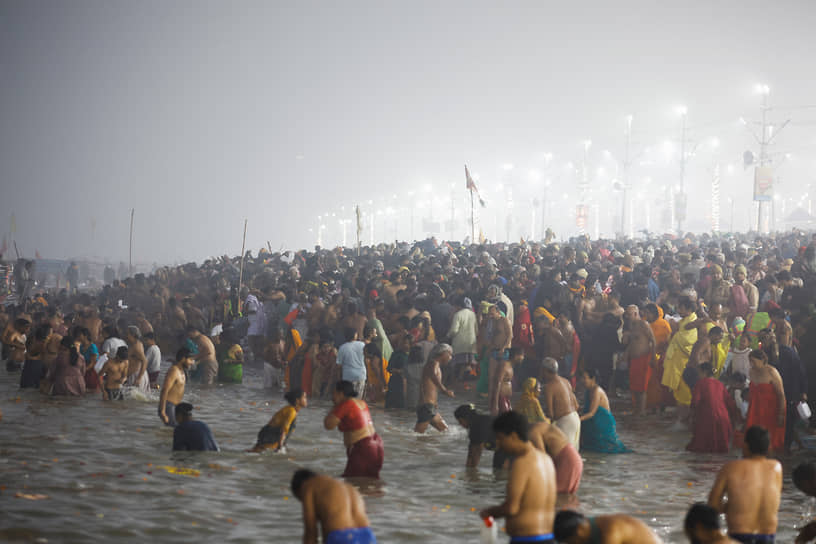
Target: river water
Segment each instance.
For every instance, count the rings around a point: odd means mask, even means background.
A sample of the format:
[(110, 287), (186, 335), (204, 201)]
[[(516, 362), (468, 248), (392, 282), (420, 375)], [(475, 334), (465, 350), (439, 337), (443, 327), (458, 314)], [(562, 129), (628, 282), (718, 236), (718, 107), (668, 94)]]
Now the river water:
[[(50, 398), (17, 388), (19, 374), (0, 373), (0, 496), (2, 503), (0, 541), (45, 542), (265, 542), (298, 543), (302, 531), (300, 505), (288, 489), (292, 472), (299, 465), (336, 475), (342, 472), (346, 460), (339, 431), (324, 431), (321, 423), (330, 403), (317, 401), (301, 412), (286, 454), (250, 454), (243, 451), (253, 445), (258, 431), (284, 402), (277, 392), (264, 391), (259, 373), (245, 367), (244, 385), (222, 385), (206, 390), (190, 384), (185, 399), (195, 405), (195, 417), (208, 423), (221, 447), (221, 453), (171, 453), (172, 429), (162, 426), (156, 415), (156, 398), (103, 403), (98, 395), (82, 399)], [(422, 437), (413, 433), (414, 415), (372, 408), (373, 419), (387, 449), (381, 483), (362, 486), (368, 512), (380, 543), (479, 542), (479, 522), (475, 511), (503, 500), (505, 481), (491, 472), (489, 452), (482, 460), (482, 469), (469, 473), (464, 468), (467, 445), (466, 431), (456, 425), (451, 411), (464, 400), (443, 398), (441, 410), (452, 431), (444, 435), (432, 430)], [(681, 522), (690, 503), (705, 500), (719, 466), (737, 455), (701, 455), (684, 452), (687, 434), (669, 431), (671, 420), (631, 421), (619, 417), (620, 436), (636, 453), (623, 455), (586, 454), (583, 480), (574, 506), (591, 515), (624, 512), (640, 517), (667, 542), (684, 542)], [(790, 482), (790, 470), (802, 457), (786, 462), (778, 542), (792, 542), (798, 528), (815, 509)], [(15, 494), (49, 496), (41, 500), (28, 500)]]

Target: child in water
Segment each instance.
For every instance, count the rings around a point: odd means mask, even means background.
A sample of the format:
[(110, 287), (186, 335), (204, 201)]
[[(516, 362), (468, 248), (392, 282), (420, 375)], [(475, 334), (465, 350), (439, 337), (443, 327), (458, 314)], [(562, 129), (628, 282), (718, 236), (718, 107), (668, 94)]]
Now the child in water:
[(248, 451), (257, 453), (270, 449), (277, 452), (281, 450), (285, 445), (288, 438), (294, 430), (296, 426), (295, 422), (297, 414), (300, 410), (308, 405), (306, 393), (302, 390), (298, 388), (285, 393), (284, 397), (289, 405), (280, 409), (259, 432), (256, 445)]

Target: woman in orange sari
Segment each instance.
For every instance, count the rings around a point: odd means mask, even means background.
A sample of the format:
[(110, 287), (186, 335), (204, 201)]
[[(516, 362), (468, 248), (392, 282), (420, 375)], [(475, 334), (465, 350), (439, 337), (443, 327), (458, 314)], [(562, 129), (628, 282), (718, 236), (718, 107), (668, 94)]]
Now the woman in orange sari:
[(376, 403), (384, 400), (390, 375), (386, 369), (388, 363), (384, 358), (376, 344), (372, 343), (365, 344), (364, 353), (364, 358), (367, 371), (368, 385), (366, 393), (368, 397), (368, 401), (372, 403)]
[(286, 391), (290, 390), (291, 376), (291, 364), (303, 343), (299, 332), (294, 327), (290, 327), (287, 333), (284, 348), (284, 357), (286, 362), (285, 377)]

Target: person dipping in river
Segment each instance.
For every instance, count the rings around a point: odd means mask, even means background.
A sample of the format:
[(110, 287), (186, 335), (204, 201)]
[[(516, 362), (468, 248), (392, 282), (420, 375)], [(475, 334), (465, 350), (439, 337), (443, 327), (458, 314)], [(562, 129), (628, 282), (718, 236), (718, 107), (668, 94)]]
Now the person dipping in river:
[(619, 440), (616, 430), (616, 422), (611, 412), (608, 398), (605, 392), (598, 383), (598, 374), (597, 369), (591, 368), (584, 371), (582, 376), (586, 392), (583, 414), (580, 418), (582, 423), (581, 440), (581, 450), (603, 453), (627, 453), (631, 451)]
[(580, 484), (583, 470), (583, 461), (578, 452), (559, 428), (547, 421), (531, 424), (528, 431), (529, 440), (536, 448), (548, 454), (552, 459), (555, 467), (556, 479), (556, 489), (559, 494), (575, 494)]
[(193, 361), (190, 350), (186, 348), (180, 348), (176, 355), (176, 362), (168, 370), (161, 391), (158, 409), (158, 414), (163, 423), (166, 425), (175, 427), (176, 423), (175, 416), (175, 407), (182, 401), (187, 379), (187, 371), (193, 366)]
[(384, 449), (382, 440), (376, 432), (366, 402), (357, 398), (358, 394), (355, 384), (347, 380), (339, 380), (336, 385), (333, 395), (334, 407), (324, 419), (324, 426), (328, 431), (336, 428), (343, 434), (348, 460), (342, 476), (346, 478), (359, 477), (379, 478), (379, 473), (382, 467), (384, 458)]
[(299, 411), (308, 406), (307, 395), (302, 389), (298, 388), (285, 393), (284, 398), (288, 405), (278, 410), (266, 425), (259, 431), (257, 441), (254, 447), (248, 451), (257, 453), (266, 450), (280, 451), (285, 446), (286, 442), (296, 426), (296, 418)]
[(570, 510), (562, 510), (555, 516), (554, 533), (558, 541), (567, 544), (661, 544), (662, 542), (643, 522), (633, 517), (621, 514), (606, 515), (590, 518), (586, 518), (583, 514)]
[(496, 393), (493, 398), (493, 405), (491, 408), (491, 413), (498, 414), (512, 410), (512, 405), (514, 366), (520, 364), (524, 358), (524, 352), (522, 348), (518, 347), (513, 347), (508, 350), (508, 358), (500, 362), (495, 374), (496, 383), (494, 386)]
[(506, 529), (511, 538), (510, 543), (535, 542), (556, 542), (552, 535), (556, 498), (555, 469), (550, 457), (533, 446), (529, 440), (527, 418), (521, 414), (511, 411), (500, 414), (494, 421), (493, 427), (498, 447), (513, 459), (510, 470), (505, 501), (501, 504), (481, 511), (480, 517), (506, 518)]
[(455, 397), (454, 392), (443, 385), (441, 367), (447, 365), (453, 356), (452, 348), (449, 344), (441, 343), (433, 347), (424, 366), (420, 388), (420, 396), (421, 402), (416, 411), (417, 415), (417, 420), (414, 431), (423, 434), (429, 425), (441, 432), (446, 431), (448, 427), (438, 411), (437, 401), (438, 397), (438, 390), (450, 397)]
[(721, 526), (719, 513), (713, 508), (704, 503), (695, 503), (689, 510), (684, 521), (684, 531), (691, 544), (726, 544), (737, 543), (737, 541), (730, 538), (723, 533)]
[(483, 450), (494, 451), (492, 465), (494, 470), (503, 469), (509, 460), (506, 453), (497, 449), (495, 434), (492, 427), (494, 419), (491, 415), (478, 413), (473, 404), (465, 404), (456, 408), (454, 416), (458, 423), (468, 431), (469, 446), (466, 461), (466, 467), (470, 469), (478, 467)]
[(127, 374), (129, 362), (129, 351), (127, 346), (118, 347), (115, 357), (106, 361), (100, 370), (99, 374), (103, 381), (103, 388), (102, 390), (103, 400), (124, 400), (122, 388), (127, 379)]
[(317, 474), (307, 469), (300, 469), (294, 473), (291, 483), (292, 492), (302, 504), (302, 511), (304, 531), (302, 543), (307, 544), (318, 544), (318, 524), (321, 528), (324, 544), (376, 544), (376, 539), (370, 527), (370, 523), (365, 511), (365, 505), (359, 492), (352, 486), (329, 476)]

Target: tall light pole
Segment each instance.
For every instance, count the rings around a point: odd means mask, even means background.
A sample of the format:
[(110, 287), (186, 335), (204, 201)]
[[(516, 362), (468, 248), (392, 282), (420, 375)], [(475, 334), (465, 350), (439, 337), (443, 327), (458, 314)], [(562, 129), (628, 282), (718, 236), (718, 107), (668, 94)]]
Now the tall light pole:
[(633, 115), (628, 115), (627, 119), (626, 142), (623, 169), (623, 193), (621, 212), (621, 224), (620, 228), (621, 236), (625, 237), (627, 231), (625, 226), (626, 224), (626, 213), (629, 185), (630, 149)]
[(592, 144), (592, 140), (585, 140), (583, 143), (584, 149), (580, 187), (579, 207), (584, 219), (579, 225), (579, 233), (583, 236), (586, 232), (586, 221), (588, 217), (587, 200), (589, 183), (588, 162), (588, 153)]
[(678, 235), (682, 236), (683, 232), (682, 227), (686, 212), (686, 197), (684, 188), (686, 161), (686, 154), (685, 150), (686, 142), (686, 131), (687, 109), (685, 106), (680, 106), (677, 111), (681, 117), (680, 175), (680, 187), (679, 198), (675, 200), (675, 206), (678, 208), (676, 212), (677, 229)]

